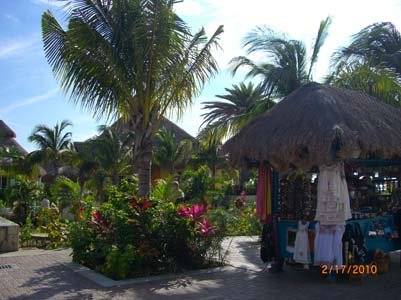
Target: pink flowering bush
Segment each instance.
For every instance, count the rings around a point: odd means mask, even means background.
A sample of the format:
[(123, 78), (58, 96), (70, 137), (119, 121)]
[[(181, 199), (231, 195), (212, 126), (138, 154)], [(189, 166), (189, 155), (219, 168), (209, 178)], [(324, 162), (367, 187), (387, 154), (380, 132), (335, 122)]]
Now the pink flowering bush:
[(73, 260), (103, 273), (115, 279), (120, 279), (158, 273), (175, 272), (186, 269), (201, 268), (212, 265), (216, 265), (216, 258), (219, 251), (222, 237), (218, 228), (213, 227), (206, 217), (204, 206), (196, 204), (190, 207), (178, 206), (173, 203), (162, 201), (131, 198), (118, 194), (114, 188), (112, 195), (104, 204), (93, 212), (89, 206), (82, 209), (80, 219), (71, 225), (69, 237), (73, 251)]

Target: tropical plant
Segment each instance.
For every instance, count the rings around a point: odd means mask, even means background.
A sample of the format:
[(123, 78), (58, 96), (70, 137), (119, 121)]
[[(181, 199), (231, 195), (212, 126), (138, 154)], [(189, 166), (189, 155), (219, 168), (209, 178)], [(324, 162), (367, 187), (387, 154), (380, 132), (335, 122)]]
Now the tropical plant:
[(352, 36), (352, 42), (347, 46), (341, 48), (334, 53), (332, 57), (332, 63), (339, 71), (346, 65), (352, 65), (356, 62), (361, 64), (368, 63), (370, 66), (375, 67), (388, 68), (392, 70), (401, 78), (401, 34), (393, 24), (388, 22), (381, 22), (372, 24), (364, 28), (356, 34)]
[(192, 207), (180, 207), (170, 202), (140, 200), (132, 197), (115, 199), (110, 196), (109, 201), (105, 203), (94, 212), (90, 209), (84, 213), (85, 217), (70, 225), (69, 239), (71, 243), (73, 260), (103, 273), (116, 279), (168, 272), (175, 272), (187, 269), (201, 268), (216, 264), (222, 238), (218, 230), (209, 223), (205, 215), (205, 210), (199, 204)]
[(356, 34), (352, 36), (352, 42), (348, 46), (340, 48), (332, 56), (332, 66), (334, 70), (326, 79), (327, 82), (335, 86), (362, 91), (392, 105), (399, 106), (401, 99), (401, 36), (399, 32), (392, 23), (384, 22), (382, 23), (375, 23), (366, 27)]
[(165, 128), (159, 130), (156, 136), (157, 138), (157, 146), (156, 150), (154, 154), (154, 160), (156, 164), (160, 167), (169, 170), (170, 175), (174, 175), (177, 166), (186, 162), (189, 158), (192, 147), (192, 142), (189, 140), (185, 140), (177, 141), (174, 133)]
[(212, 134), (199, 135), (199, 146), (196, 152), (193, 153), (191, 160), (191, 164), (194, 168), (198, 169), (202, 166), (207, 166), (211, 170), (211, 174), (214, 179), (218, 169), (229, 169), (228, 161), (226, 157), (221, 154), (220, 150), (222, 144), (220, 138), (217, 134), (212, 133)]
[(175, 202), (175, 201), (183, 196), (183, 193), (179, 188), (178, 182), (174, 180), (175, 179), (171, 176), (167, 177), (169, 178), (158, 180), (156, 184), (152, 190), (152, 198), (155, 199), (165, 201)]
[(61, 167), (62, 163), (72, 157), (72, 146), (71, 139), (72, 133), (68, 131), (64, 131), (73, 124), (65, 119), (59, 124), (57, 123), (53, 129), (45, 125), (37, 125), (34, 129), (32, 133), (28, 138), (29, 141), (35, 144), (39, 147), (39, 150), (34, 151), (29, 154), (29, 159), (34, 162), (39, 163), (44, 163), (47, 174), (54, 178), (59, 174), (59, 168)]
[(304, 84), (312, 80), (312, 73), (314, 65), (317, 61), (319, 52), (325, 41), (328, 35), (328, 29), (332, 19), (328, 17), (321, 21), (317, 35), (314, 44), (311, 57), (308, 60), (306, 46), (302, 41), (290, 39), (285, 35), (276, 32), (265, 26), (258, 27), (245, 37), (244, 43), (248, 56), (257, 53), (261, 53), (266, 55), (267, 61), (260, 63), (256, 62), (245, 56), (234, 57), (231, 62), (233, 75), (237, 72), (240, 67), (247, 67), (249, 70), (246, 76), (248, 78), (261, 77), (261, 86), (267, 98), (279, 98), (284, 97)]
[(130, 133), (124, 133), (116, 127), (99, 126), (101, 133), (99, 137), (93, 141), (92, 150), (95, 160), (99, 163), (99, 167), (105, 171), (112, 180), (113, 184), (118, 184), (121, 176), (127, 175), (133, 172), (131, 165), (132, 155), (131, 146), (133, 138)]
[(203, 102), (203, 110), (210, 110), (202, 115), (204, 119), (201, 126), (206, 125), (202, 131), (201, 135), (211, 134), (216, 135), (221, 139), (228, 136), (236, 134), (240, 129), (259, 114), (264, 112), (273, 106), (274, 102), (265, 98), (263, 90), (260, 84), (255, 86), (251, 81), (247, 85), (242, 82), (239, 85), (235, 84), (230, 88), (225, 88), (227, 95), (217, 95), (215, 96), (222, 100), (216, 101), (209, 101)]
[(355, 90), (366, 93), (373, 96), (382, 101), (395, 106), (400, 106), (401, 102), (401, 85), (397, 74), (390, 69), (372, 66), (368, 63), (361, 63), (355, 62), (351, 65), (343, 66), (341, 70), (338, 70), (338, 74), (333, 74), (326, 78), (326, 82), (334, 86)]
[(86, 201), (93, 201), (93, 196), (90, 192), (83, 188), (81, 186), (78, 182), (75, 182), (68, 178), (64, 177), (59, 177), (56, 181), (51, 187), (51, 193), (52, 197), (61, 209), (69, 208), (71, 213), (77, 218), (79, 212), (79, 208), (83, 205), (82, 203)]
[(174, 13), (175, 0), (117, 0), (113, 1), (81, 0), (72, 0), (65, 3), (68, 21), (68, 29), (64, 30), (49, 10), (42, 16), (42, 27), (45, 55), (64, 91), (70, 93), (72, 101), (92, 111), (95, 116), (121, 116), (129, 121), (135, 134), (133, 153), (139, 177), (139, 196), (148, 198), (150, 189), (150, 167), (152, 159), (153, 138), (158, 131), (160, 122), (165, 114), (175, 112), (179, 117), (194, 97), (199, 94), (204, 85), (218, 70), (217, 64), (211, 52), (214, 48), (219, 47), (218, 40), (224, 28), (220, 25), (209, 40), (206, 36), (204, 29), (192, 35), (187, 24)]
[(8, 205), (13, 207), (15, 221), (22, 224), (26, 221), (27, 217), (31, 215), (33, 208), (37, 206), (44, 197), (45, 193), (43, 184), (36, 181), (30, 179), (23, 175), (19, 175), (13, 178), (13, 184), (8, 186), (5, 190), (5, 200)]

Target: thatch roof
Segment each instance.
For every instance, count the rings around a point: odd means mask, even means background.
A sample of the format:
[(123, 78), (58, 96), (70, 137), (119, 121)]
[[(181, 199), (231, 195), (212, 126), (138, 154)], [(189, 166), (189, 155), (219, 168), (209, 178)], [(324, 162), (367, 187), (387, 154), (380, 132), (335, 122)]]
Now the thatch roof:
[(272, 166), (281, 171), (294, 167), (305, 169), (331, 162), (337, 159), (348, 160), (346, 159), (377, 157), (385, 159), (392, 159), (401, 157), (401, 111), (374, 98), (362, 93), (328, 86), (315, 83), (309, 83), (298, 89), (286, 97), (269, 111), (247, 124), (238, 134), (227, 141), (223, 147), (223, 151), (229, 154), (230, 160), (237, 165), (253, 162), (270, 162)]
[(15, 148), (14, 149), (22, 154), (26, 155), (28, 152), (15, 140), (16, 136), (15, 132), (2, 120), (0, 120), (0, 148), (9, 149)]
[[(193, 141), (191, 142), (196, 142), (196, 139), (184, 130), (168, 119), (167, 118), (163, 118), (160, 123), (160, 128), (165, 128), (170, 131), (174, 133), (175, 138), (177, 142), (187, 139)], [(129, 129), (129, 124), (128, 124), (121, 119), (120, 119), (110, 126), (117, 126), (115, 127), (120, 128), (123, 132), (127, 132)], [(95, 136), (83, 142), (75, 142), (74, 145), (77, 150), (78, 151), (82, 151), (83, 146), (84, 144), (94, 140), (99, 136)], [(156, 143), (156, 148), (157, 146), (157, 141), (155, 141)]]
[(0, 138), (16, 138), (16, 135), (14, 131), (2, 120), (0, 120)]

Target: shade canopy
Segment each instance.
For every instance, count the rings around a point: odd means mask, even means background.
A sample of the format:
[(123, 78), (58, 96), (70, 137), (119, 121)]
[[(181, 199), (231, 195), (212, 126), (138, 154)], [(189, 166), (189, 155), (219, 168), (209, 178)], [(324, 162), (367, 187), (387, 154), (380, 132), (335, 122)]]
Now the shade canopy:
[(271, 109), (248, 124), (236, 135), (227, 141), (223, 147), (223, 152), (227, 153), (232, 163), (236, 165), (242, 165), (252, 162), (269, 162), (276, 170), (285, 171), (292, 167), (306, 169), (329, 163), (339, 159), (344, 160), (359, 158), (373, 158), (392, 159), (401, 157), (401, 111), (396, 108), (363, 93), (324, 85), (312, 82), (303, 86), (286, 97)]

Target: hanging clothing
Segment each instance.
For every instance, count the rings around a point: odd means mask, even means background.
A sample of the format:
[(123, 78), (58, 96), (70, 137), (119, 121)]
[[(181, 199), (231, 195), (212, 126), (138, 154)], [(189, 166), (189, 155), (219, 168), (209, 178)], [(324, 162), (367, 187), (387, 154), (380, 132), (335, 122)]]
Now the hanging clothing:
[(320, 166), (319, 169), (318, 185), (317, 206), (315, 220), (320, 222), (323, 225), (345, 225), (346, 221), (347, 220), (352, 218), (349, 195), (347, 185), (345, 178), (344, 167), (343, 162), (339, 163), (335, 163), (329, 166)]
[(256, 208), (259, 219), (261, 224), (267, 224), (271, 223), (272, 219), (272, 172), (271, 168), (263, 165), (259, 166), (258, 179), (256, 200)]
[(345, 230), (345, 226), (341, 225), (322, 225), (317, 222), (315, 226), (315, 238), (314, 261), (314, 266), (329, 265), (336, 265), (340, 267), (343, 265), (343, 247), (342, 238)]
[(294, 253), (293, 258), (296, 262), (305, 264), (309, 264), (311, 261), (308, 234), (309, 222), (307, 222), (303, 223), (302, 221), (298, 221), (298, 228), (296, 236), (295, 241)]

